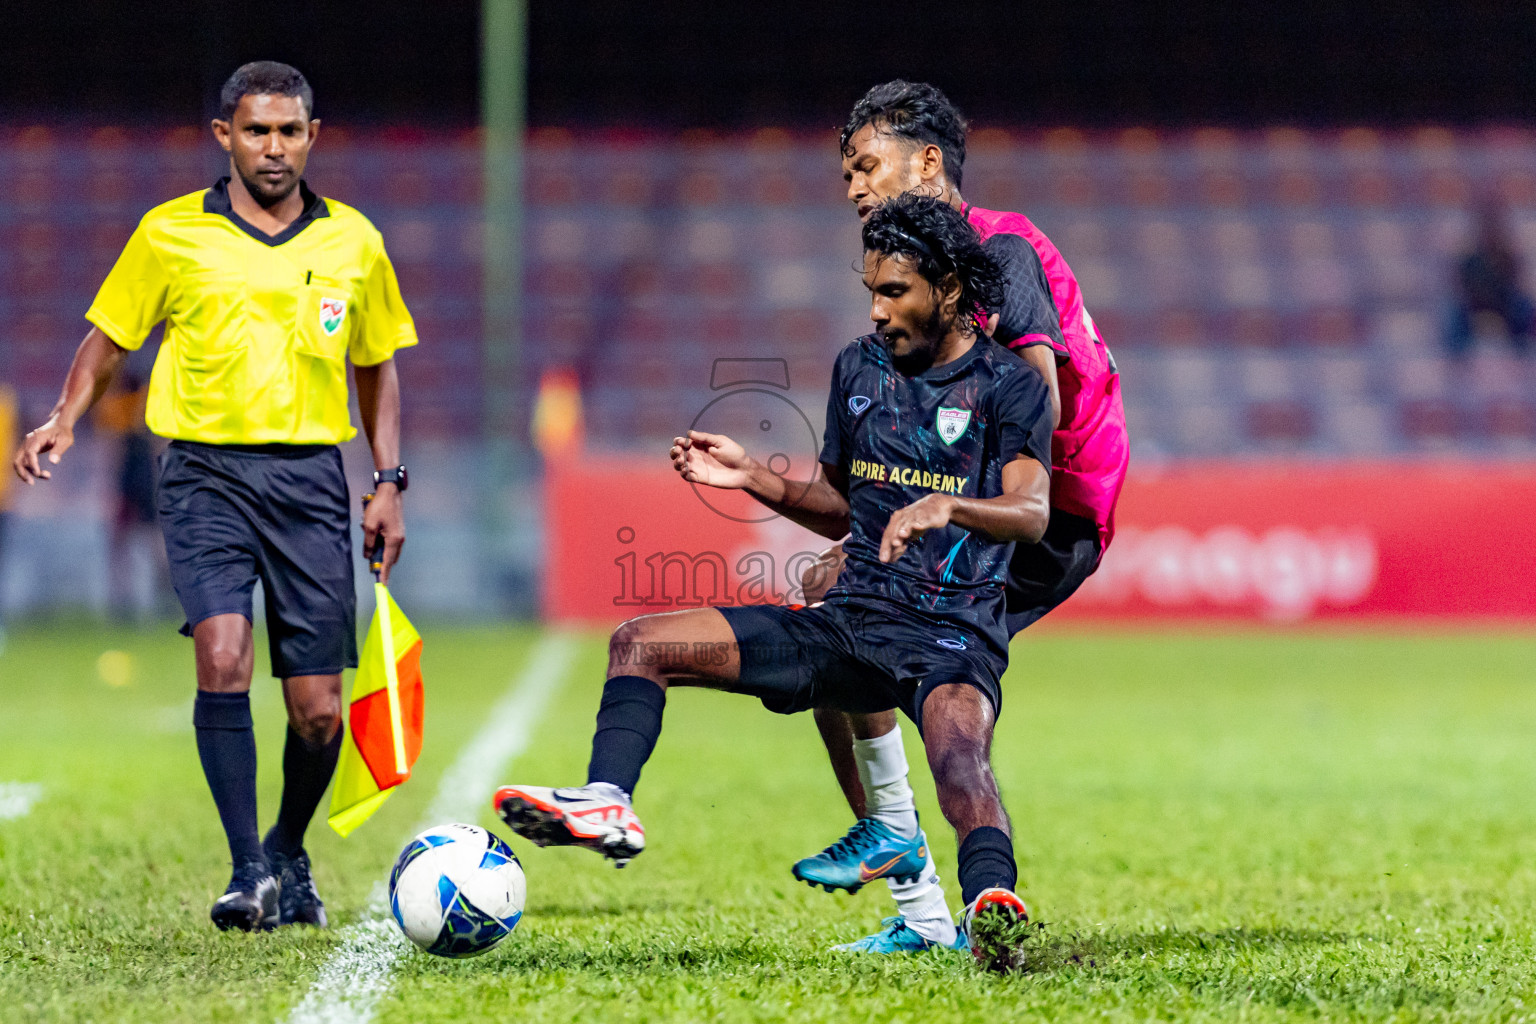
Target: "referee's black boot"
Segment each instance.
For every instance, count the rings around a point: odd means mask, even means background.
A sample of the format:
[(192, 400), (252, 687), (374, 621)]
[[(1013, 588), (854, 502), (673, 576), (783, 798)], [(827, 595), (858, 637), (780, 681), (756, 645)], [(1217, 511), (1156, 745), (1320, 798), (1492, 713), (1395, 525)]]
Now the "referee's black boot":
[(268, 864), (262, 860), (250, 859), (236, 864), (231, 881), (225, 893), (213, 905), (209, 916), (220, 930), (236, 929), (247, 931), (272, 929), (279, 923), (279, 883)]
[(291, 855), (281, 854), (264, 841), (264, 846), (273, 872), (278, 878), (280, 886), (278, 901), (278, 925), (303, 924), (323, 928), (328, 925), (325, 909), (311, 875), (309, 857), (303, 848)]

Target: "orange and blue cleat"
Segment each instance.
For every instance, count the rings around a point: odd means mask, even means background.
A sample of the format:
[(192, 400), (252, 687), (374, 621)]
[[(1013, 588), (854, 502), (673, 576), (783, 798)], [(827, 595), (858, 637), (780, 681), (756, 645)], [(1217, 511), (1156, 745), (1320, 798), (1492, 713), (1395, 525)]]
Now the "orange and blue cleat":
[(830, 892), (840, 888), (853, 894), (869, 882), (884, 878), (893, 878), (900, 882), (916, 881), (928, 863), (928, 849), (925, 835), (920, 831), (913, 837), (904, 836), (876, 819), (863, 817), (839, 840), (818, 854), (796, 862), (792, 869), (794, 877), (814, 887), (819, 886)]

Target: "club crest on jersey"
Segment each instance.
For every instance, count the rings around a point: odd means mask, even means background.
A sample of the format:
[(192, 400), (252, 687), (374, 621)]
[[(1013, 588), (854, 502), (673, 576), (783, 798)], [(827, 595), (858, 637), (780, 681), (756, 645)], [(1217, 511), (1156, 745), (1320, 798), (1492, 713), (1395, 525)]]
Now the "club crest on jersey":
[(937, 412), (936, 421), (936, 429), (939, 436), (946, 445), (953, 444), (965, 431), (971, 419), (971, 410), (956, 408), (940, 407)]
[(334, 335), (340, 328), (344, 321), (347, 309), (347, 303), (346, 299), (322, 297), (320, 301), (319, 314), (320, 325), (326, 335)]
[(857, 416), (866, 410), (871, 405), (871, 399), (865, 396), (855, 395), (848, 398), (848, 405), (852, 413)]

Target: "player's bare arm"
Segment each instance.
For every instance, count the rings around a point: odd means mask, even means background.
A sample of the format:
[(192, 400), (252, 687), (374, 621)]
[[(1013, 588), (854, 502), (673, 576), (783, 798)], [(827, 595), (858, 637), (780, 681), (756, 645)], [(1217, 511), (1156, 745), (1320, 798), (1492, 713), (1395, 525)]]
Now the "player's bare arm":
[(766, 507), (823, 536), (839, 539), (848, 533), (849, 508), (837, 467), (822, 464), (816, 477), (808, 483), (787, 480), (748, 455), (742, 446), (728, 437), (691, 430), (687, 437), (675, 437), (669, 454), (675, 470), (688, 482), (724, 489), (743, 489)]
[(883, 563), (896, 562), (914, 541), (929, 531), (953, 524), (1002, 542), (1038, 543), (1045, 532), (1049, 519), (1049, 473), (1041, 463), (1026, 455), (1020, 455), (1002, 469), (1003, 494), (993, 498), (970, 498), (934, 493), (894, 512), (882, 536), (880, 558)]
[(51, 472), (41, 465), (41, 456), (47, 454), (49, 464), (58, 465), (64, 453), (74, 444), (73, 427), (105, 391), (128, 354), (97, 327), (92, 327), (77, 350), (68, 373), (60, 398), (43, 425), (25, 435), (13, 461), (13, 467), (19, 478), (29, 485), (40, 479), (51, 479)]
[[(392, 358), (373, 366), (354, 366), (354, 375), (363, 425), (370, 444), (376, 470), (393, 470), (401, 465), (400, 442), (400, 386), (396, 363)], [(406, 538), (403, 516), (403, 498), (399, 484), (381, 481), (375, 488), (375, 497), (365, 511), (363, 522), (365, 551), (372, 552), (381, 536), (384, 542), (382, 580), (386, 584), (392, 567), (398, 560)]]
[[(1053, 432), (1060, 426), (1061, 404), (1058, 381), (1057, 358), (1048, 346), (1037, 344), (1012, 350), (1041, 375), (1050, 391), (1051, 424)], [(988, 324), (995, 328), (997, 318), (994, 314)]]

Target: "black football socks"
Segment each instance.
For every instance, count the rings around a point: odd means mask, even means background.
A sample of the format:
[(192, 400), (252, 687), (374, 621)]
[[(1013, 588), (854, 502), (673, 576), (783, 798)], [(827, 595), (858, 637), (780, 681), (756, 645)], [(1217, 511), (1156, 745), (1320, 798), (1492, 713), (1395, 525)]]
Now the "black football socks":
[(958, 853), (958, 876), (961, 884), (963, 901), (968, 907), (983, 890), (996, 887), (1013, 890), (1017, 883), (1017, 871), (1011, 840), (1005, 832), (994, 827), (984, 826), (972, 830), (960, 845)]
[(321, 746), (309, 746), (290, 725), (288, 729), (283, 757), (284, 785), (277, 820), (267, 837), (267, 846), (275, 852), (288, 856), (296, 855), (302, 848), (305, 832), (334, 773), (343, 740), (345, 725), (339, 726), (331, 740)]
[(257, 827), (256, 782), (256, 749), (248, 693), (228, 693), (197, 691), (193, 715), (199, 757), (226, 834), (233, 863), (237, 866), (252, 860), (265, 862)]
[(636, 676), (620, 676), (608, 680), (604, 688), (598, 713), (587, 783), (603, 782), (616, 786), (632, 795), (642, 769), (652, 752), (660, 732), (666, 697), (666, 690), (650, 679)]

